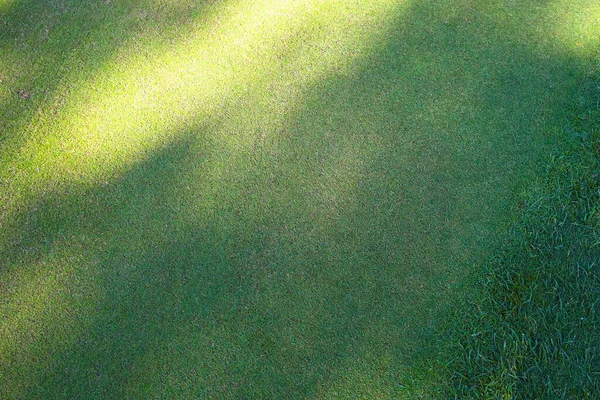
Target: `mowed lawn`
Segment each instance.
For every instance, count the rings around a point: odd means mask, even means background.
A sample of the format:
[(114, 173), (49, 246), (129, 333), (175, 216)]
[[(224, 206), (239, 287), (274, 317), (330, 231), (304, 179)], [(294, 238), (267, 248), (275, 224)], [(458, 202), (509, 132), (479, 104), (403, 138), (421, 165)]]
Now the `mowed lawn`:
[(441, 0), (204, 0), (0, 0), (0, 399), (16, 398), (416, 398), (432, 394), (439, 377), (435, 365), (444, 358), (446, 316), (473, 287), (472, 280), (510, 222), (518, 197), (549, 155), (566, 141), (565, 120), (578, 99), (578, 86), (600, 44), (600, 5), (588, 0), (509, 1)]

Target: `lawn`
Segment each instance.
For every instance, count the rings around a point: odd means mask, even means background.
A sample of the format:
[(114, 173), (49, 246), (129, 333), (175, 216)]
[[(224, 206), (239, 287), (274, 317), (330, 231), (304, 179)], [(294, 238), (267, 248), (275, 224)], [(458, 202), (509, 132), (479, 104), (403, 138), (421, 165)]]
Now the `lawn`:
[(0, 398), (415, 398), (431, 396), (440, 378), (434, 365), (443, 361), (447, 342), (442, 332), (464, 297), (474, 290), (483, 261), (496, 250), (520, 205), (518, 201), (553, 153), (564, 149), (577, 133), (564, 128), (581, 98), (581, 81), (592, 65), (600, 43), (600, 5), (584, 0), (513, 1), (389, 0), (129, 0), (0, 0)]

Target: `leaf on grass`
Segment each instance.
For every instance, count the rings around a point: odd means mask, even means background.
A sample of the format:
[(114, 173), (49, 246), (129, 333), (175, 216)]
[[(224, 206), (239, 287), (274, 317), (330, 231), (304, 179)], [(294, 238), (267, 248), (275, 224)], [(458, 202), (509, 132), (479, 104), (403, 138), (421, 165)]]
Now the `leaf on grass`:
[(23, 89), (20, 89), (18, 93), (22, 98), (26, 99), (30, 99), (31, 95), (30, 94), (27, 90)]

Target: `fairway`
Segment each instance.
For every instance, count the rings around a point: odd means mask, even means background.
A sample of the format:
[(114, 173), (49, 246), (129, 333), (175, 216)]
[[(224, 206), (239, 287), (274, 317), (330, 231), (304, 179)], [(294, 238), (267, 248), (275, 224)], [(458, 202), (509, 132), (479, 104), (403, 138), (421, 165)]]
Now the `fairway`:
[(600, 5), (586, 0), (511, 1), (439, 0), (126, 0), (0, 0), (0, 399), (61, 398), (208, 398), (223, 399), (430, 398), (440, 378), (432, 367), (444, 357), (443, 327), (458, 301), (473, 290), (473, 278), (510, 223), (519, 196), (550, 155), (570, 139), (563, 126), (578, 98), (578, 86), (600, 47)]

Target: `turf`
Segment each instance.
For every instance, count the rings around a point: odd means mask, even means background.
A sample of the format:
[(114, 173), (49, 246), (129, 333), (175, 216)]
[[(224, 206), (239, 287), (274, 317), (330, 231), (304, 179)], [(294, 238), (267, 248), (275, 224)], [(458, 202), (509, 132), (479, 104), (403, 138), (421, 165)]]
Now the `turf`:
[(518, 209), (516, 194), (525, 189), (547, 155), (563, 145), (569, 106), (577, 102), (578, 84), (590, 65), (598, 44), (600, 7), (586, 1), (358, 1), (163, 1), (0, 0), (0, 398), (303, 398), (416, 398), (429, 392), (434, 382), (428, 361), (440, 358), (444, 343), (437, 330), (474, 285), (472, 277)]
[(600, 190), (600, 86), (599, 63), (585, 79), (581, 91), (581, 102), (573, 107), (570, 122), (565, 127), (572, 141), (570, 148), (551, 158), (546, 169), (522, 196), (521, 207), (501, 249), (490, 258), (480, 279), (480, 289), (466, 301), (461, 310), (473, 318), (455, 320), (450, 342), (460, 344), (447, 353), (449, 362), (446, 366), (452, 375), (444, 397), (466, 399), (501, 398), (574, 399), (595, 399), (600, 391), (600, 344), (597, 332), (600, 328), (600, 321), (597, 305), (600, 298), (600, 226), (599, 222)]

